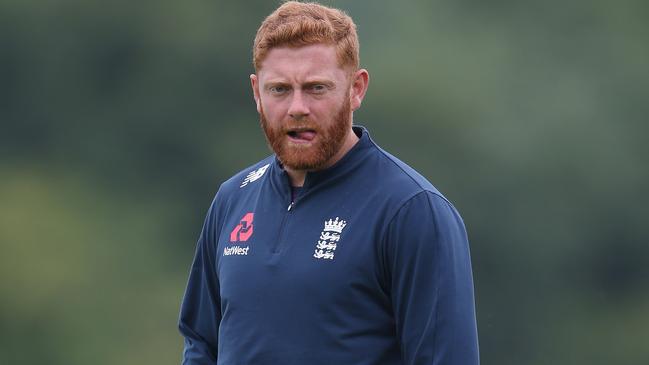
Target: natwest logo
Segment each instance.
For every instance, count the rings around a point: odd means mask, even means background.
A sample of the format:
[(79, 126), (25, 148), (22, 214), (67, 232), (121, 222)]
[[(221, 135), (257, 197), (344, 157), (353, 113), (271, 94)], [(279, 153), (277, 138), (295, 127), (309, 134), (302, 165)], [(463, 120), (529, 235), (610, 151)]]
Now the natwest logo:
[(239, 224), (235, 227), (231, 233), (230, 238), (230, 242), (244, 242), (248, 240), (252, 236), (253, 232), (253, 225), (254, 213), (251, 212), (244, 215)]

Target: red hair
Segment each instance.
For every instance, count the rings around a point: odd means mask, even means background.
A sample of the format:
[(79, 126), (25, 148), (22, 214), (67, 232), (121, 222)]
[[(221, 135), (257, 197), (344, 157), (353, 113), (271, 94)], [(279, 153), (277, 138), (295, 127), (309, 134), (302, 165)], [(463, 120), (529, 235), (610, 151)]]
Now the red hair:
[(256, 72), (261, 69), (261, 65), (267, 54), (272, 48), (281, 46), (298, 47), (320, 43), (334, 45), (336, 49), (338, 61), (341, 67), (350, 66), (357, 70), (359, 66), (359, 45), (355, 22), (347, 14), (340, 10), (328, 7), (315, 3), (302, 3), (295, 1), (288, 1), (280, 6), (263, 21), (255, 37), (253, 49), (253, 61)]

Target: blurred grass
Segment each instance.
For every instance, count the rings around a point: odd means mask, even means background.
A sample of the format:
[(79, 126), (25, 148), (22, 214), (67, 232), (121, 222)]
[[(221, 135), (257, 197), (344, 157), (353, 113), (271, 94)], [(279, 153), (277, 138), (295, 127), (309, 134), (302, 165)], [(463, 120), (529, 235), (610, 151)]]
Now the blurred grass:
[[(4, 254), (0, 257), (0, 288), (2, 296), (3, 350), (3, 359), (12, 363), (52, 363), (139, 364), (179, 356), (181, 345), (174, 330), (180, 298), (185, 281), (176, 267), (169, 267), (177, 259), (186, 262), (191, 259), (190, 248), (180, 259), (173, 256), (167, 239), (173, 226), (169, 225), (171, 213), (169, 202), (144, 196), (121, 198), (100, 189), (82, 178), (21, 168), (9, 169), (5, 167), (0, 185), (0, 237)], [(33, 350), (25, 353), (26, 339)]]

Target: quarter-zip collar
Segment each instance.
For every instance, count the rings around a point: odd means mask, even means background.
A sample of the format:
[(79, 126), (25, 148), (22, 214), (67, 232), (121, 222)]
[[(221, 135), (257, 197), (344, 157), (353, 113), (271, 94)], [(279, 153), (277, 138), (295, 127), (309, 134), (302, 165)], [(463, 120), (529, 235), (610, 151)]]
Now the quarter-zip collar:
[[(344, 176), (359, 166), (368, 152), (373, 143), (366, 128), (362, 126), (353, 126), (353, 131), (360, 137), (357, 142), (342, 158), (333, 165), (325, 169), (315, 171), (307, 172), (304, 183), (301, 195), (308, 193), (332, 181)], [(288, 174), (275, 154), (270, 173), (271, 182), (275, 190), (282, 196), (289, 200), (291, 196), (290, 181)]]

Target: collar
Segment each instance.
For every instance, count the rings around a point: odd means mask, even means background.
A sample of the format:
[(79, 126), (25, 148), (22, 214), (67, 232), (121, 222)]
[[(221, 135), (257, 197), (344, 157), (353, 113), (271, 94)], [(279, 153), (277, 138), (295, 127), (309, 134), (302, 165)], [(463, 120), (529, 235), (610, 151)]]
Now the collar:
[[(338, 161), (333, 165), (325, 169), (307, 172), (302, 191), (302, 195), (327, 184), (354, 171), (362, 162), (367, 155), (370, 149), (374, 144), (370, 137), (368, 130), (362, 126), (354, 125), (352, 128), (354, 132), (359, 138), (356, 144)], [(275, 154), (270, 173), (272, 177), (271, 181), (275, 189), (281, 194), (290, 198), (290, 178)]]

